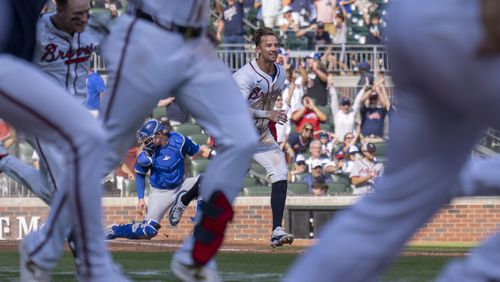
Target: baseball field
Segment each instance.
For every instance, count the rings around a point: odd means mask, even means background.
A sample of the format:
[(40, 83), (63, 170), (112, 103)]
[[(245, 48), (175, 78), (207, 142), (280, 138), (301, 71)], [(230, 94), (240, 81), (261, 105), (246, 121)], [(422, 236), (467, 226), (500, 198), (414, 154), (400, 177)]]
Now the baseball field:
[[(231, 245), (223, 248), (217, 259), (220, 273), (224, 281), (254, 281), (265, 282), (280, 281), (283, 275), (300, 253), (304, 252), (304, 247), (289, 247), (273, 250), (265, 246), (257, 246)], [(147, 241), (133, 241), (119, 240), (108, 243), (116, 262), (120, 264), (127, 276), (136, 281), (177, 281), (170, 272), (169, 263), (174, 250), (178, 245), (159, 240)], [(433, 245), (431, 246), (410, 246), (406, 248), (401, 257), (390, 269), (381, 281), (413, 282), (431, 281), (448, 260), (466, 255), (471, 246), (443, 245)], [(0, 281), (19, 281), (17, 241), (3, 241), (0, 245)], [(73, 259), (69, 252), (65, 252), (62, 261), (54, 272), (53, 281), (75, 281)]]

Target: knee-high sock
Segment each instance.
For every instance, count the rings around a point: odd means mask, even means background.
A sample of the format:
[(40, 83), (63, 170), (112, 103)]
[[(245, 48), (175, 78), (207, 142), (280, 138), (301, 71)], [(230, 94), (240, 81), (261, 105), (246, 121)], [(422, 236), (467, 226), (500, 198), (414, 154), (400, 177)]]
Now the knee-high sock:
[(287, 180), (282, 180), (272, 184), (271, 200), (271, 204), (273, 221), (273, 231), (277, 226), (281, 226), (287, 194)]
[(183, 205), (187, 207), (191, 201), (196, 199), (198, 197), (199, 193), (199, 184), (201, 180), (201, 177), (198, 178), (198, 179), (191, 189), (190, 189), (181, 197), (181, 201)]

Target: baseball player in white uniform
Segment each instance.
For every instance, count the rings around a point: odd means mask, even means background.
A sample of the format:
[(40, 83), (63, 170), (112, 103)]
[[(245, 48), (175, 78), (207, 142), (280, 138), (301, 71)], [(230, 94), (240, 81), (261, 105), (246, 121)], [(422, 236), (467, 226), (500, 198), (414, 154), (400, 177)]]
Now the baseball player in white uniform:
[[(406, 242), (421, 225), (455, 196), (480, 194), (485, 187), (496, 188), (498, 194), (500, 162), (498, 158), (488, 161), (489, 170), (470, 169), (465, 165), (478, 138), (487, 125), (499, 128), (500, 88), (500, 41), (499, 20), (500, 2), (496, 0), (444, 0), (437, 3), (430, 0), (405, 0), (392, 2), (388, 27), (390, 53), (394, 69), (392, 73), (398, 90), (399, 110), (391, 124), (389, 154), (385, 173), (376, 184), (376, 192), (365, 197), (343, 214), (337, 216), (322, 232), (320, 242), (303, 256), (286, 276), (285, 281), (377, 281), (383, 272), (398, 255)], [(500, 281), (500, 235), (496, 234), (486, 240), (467, 257), (455, 260), (446, 267), (437, 280), (442, 282), (463, 281)]]
[(226, 66), (217, 58), (213, 45), (206, 35), (206, 26), (208, 22), (209, 1), (195, 0), (177, 0), (167, 1), (143, 0), (129, 2), (129, 12), (118, 18), (103, 46), (103, 51), (109, 72), (108, 90), (103, 101), (101, 117), (108, 132), (107, 142), (110, 146), (106, 161), (106, 168), (110, 169), (116, 166), (134, 140), (134, 134), (159, 100), (168, 96), (175, 96), (176, 101), (189, 111), (199, 124), (216, 140), (218, 152), (208, 166), (200, 183), (200, 193), (206, 202), (202, 209), (202, 215), (194, 229), (194, 234), (185, 240), (183, 246), (175, 254), (172, 261), (172, 269), (175, 275), (185, 281), (215, 281), (219, 279), (216, 270), (204, 267), (215, 254), (222, 243), (226, 226), (233, 216), (231, 204), (240, 191), (242, 182), (249, 166), (252, 154), (258, 141), (245, 102), (240, 95), (234, 95), (239, 91)]
[(272, 181), (271, 204), (273, 219), (273, 229), (271, 243), (272, 248), (292, 243), (294, 239), (293, 235), (288, 233), (281, 227), (287, 192), (287, 179), (288, 173), (284, 153), (276, 142), (268, 127), (270, 120), (282, 124), (287, 123), (287, 117), (285, 111), (273, 109), (277, 97), (281, 96), (285, 85), (286, 74), (282, 65), (275, 63), (278, 55), (279, 41), (271, 28), (261, 28), (255, 32), (255, 44), (258, 57), (245, 65), (232, 76), (238, 85), (243, 96), (247, 101), (254, 119), (255, 125), (260, 136), (260, 144), (252, 157), (265, 168), (268, 176)]
[[(79, 265), (77, 278), (82, 281), (127, 281), (114, 268), (103, 238), (101, 204), (100, 165), (99, 158), (104, 153), (105, 147), (104, 133), (95, 119), (71, 97), (64, 94), (64, 90), (52, 82), (36, 68), (20, 58), (28, 61), (32, 58), (35, 41), (35, 24), (45, 1), (31, 1), (13, 0), (0, 2), (0, 66), (0, 112), (3, 118), (20, 131), (30, 136), (36, 136), (54, 143), (61, 151), (64, 158), (65, 173), (60, 175), (55, 182), (61, 187), (54, 196), (49, 216), (43, 227), (37, 231), (30, 233), (20, 245), (20, 267), (21, 281), (50, 281), (50, 273), (55, 267), (63, 249), (65, 236), (69, 228), (74, 228), (79, 254)], [(81, 21), (86, 19), (89, 7), (81, 7)]]

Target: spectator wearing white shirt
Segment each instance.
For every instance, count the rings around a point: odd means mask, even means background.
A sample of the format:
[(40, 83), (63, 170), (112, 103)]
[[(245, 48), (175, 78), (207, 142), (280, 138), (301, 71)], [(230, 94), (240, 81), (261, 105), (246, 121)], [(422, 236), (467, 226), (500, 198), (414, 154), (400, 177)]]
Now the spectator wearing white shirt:
[(305, 92), (304, 87), (307, 80), (307, 74), (302, 66), (298, 66), (304, 70), (299, 73), (291, 69), (287, 71), (287, 79), (285, 82), (285, 88), (282, 93), (284, 104), (286, 104), (289, 111), (288, 110), (287, 114), (290, 118), (292, 113), (302, 108), (302, 98)]
[(357, 139), (359, 132), (356, 131), (356, 127), (355, 118), (357, 113), (360, 109), (361, 104), (361, 100), (366, 89), (367, 85), (358, 92), (355, 99), (353, 104), (351, 108), (351, 100), (347, 97), (343, 97), (339, 105), (337, 94), (334, 84), (333, 75), (330, 74), (328, 77), (328, 88), (331, 100), (331, 109), (334, 123), (335, 127), (335, 134), (339, 142), (343, 142), (344, 137), (347, 133), (352, 132), (354, 133), (355, 139)]

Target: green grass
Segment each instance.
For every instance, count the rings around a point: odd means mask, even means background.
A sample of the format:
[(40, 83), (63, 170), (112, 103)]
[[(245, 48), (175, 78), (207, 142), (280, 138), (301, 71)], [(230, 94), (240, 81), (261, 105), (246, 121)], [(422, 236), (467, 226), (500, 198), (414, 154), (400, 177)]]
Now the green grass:
[[(248, 281), (271, 282), (279, 280), (296, 258), (297, 254), (277, 253), (254, 254), (250, 253), (223, 253), (218, 256), (219, 270), (224, 281)], [(170, 272), (169, 265), (172, 253), (150, 252), (146, 253), (130, 252), (114, 252), (113, 256), (116, 262), (121, 264), (127, 275), (135, 281), (177, 281)], [(382, 281), (414, 282), (431, 281), (452, 256), (417, 256), (401, 257), (390, 269)], [(18, 269), (18, 252), (0, 252), (0, 281), (17, 281), (19, 276)], [(69, 253), (65, 253), (53, 276), (54, 281), (75, 281), (73, 274), (74, 270), (73, 259)], [(446, 249), (434, 247), (409, 247), (421, 251), (428, 252), (432, 250), (436, 252), (446, 253)], [(456, 253), (458, 249), (463, 253), (466, 249), (454, 246), (451, 253)]]

